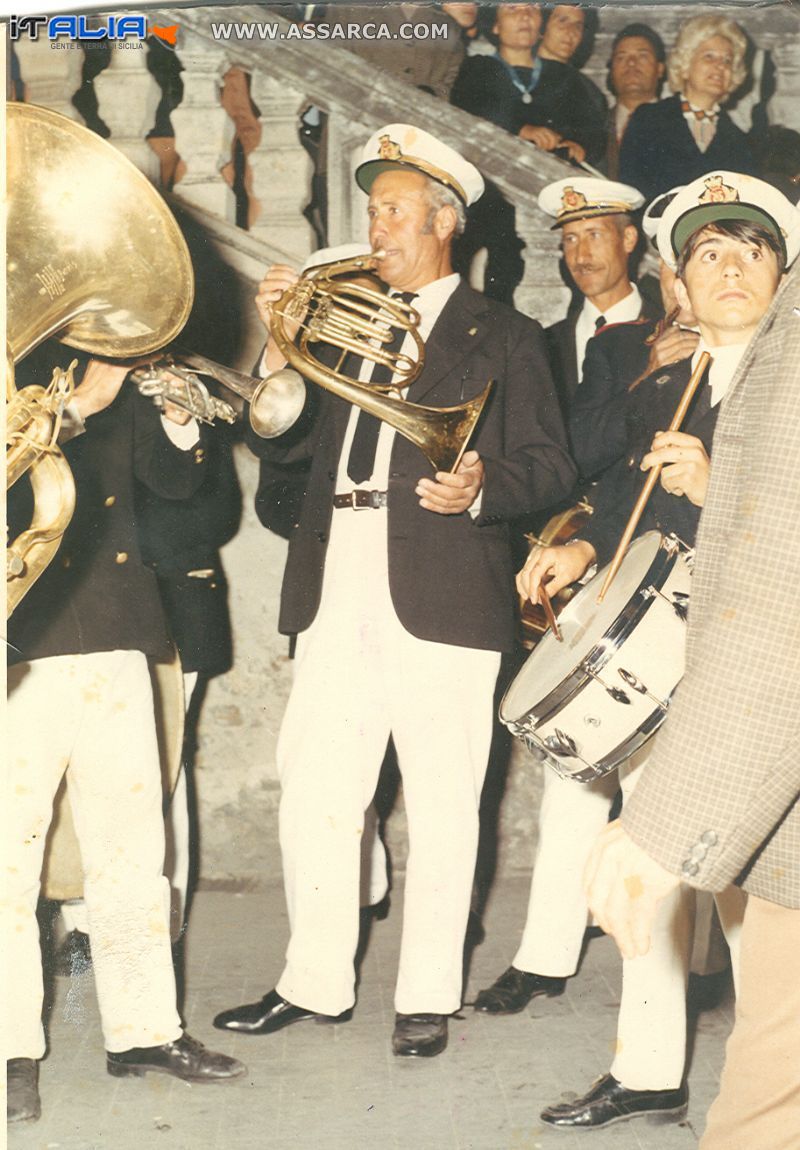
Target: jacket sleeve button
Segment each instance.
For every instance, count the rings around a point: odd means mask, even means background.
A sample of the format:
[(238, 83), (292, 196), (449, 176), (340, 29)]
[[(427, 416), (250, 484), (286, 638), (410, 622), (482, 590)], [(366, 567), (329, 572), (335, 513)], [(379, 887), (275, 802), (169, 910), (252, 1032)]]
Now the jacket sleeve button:
[(128, 555), (125, 551), (121, 551), (116, 553), (115, 562), (119, 565), (126, 563), (128, 559)]
[(116, 501), (116, 497), (110, 494), (104, 501), (104, 506), (108, 508), (112, 507)]

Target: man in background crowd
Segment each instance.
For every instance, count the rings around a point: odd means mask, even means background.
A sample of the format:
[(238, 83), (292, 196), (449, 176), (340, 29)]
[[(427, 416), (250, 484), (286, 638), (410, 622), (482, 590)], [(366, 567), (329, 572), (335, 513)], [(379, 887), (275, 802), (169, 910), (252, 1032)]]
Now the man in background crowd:
[(619, 152), (623, 136), (631, 115), (640, 105), (655, 102), (659, 96), (665, 73), (666, 51), (660, 36), (646, 24), (632, 23), (623, 28), (614, 38), (608, 67), (607, 86), (616, 101), (610, 111), (605, 172), (611, 180), (619, 179)]

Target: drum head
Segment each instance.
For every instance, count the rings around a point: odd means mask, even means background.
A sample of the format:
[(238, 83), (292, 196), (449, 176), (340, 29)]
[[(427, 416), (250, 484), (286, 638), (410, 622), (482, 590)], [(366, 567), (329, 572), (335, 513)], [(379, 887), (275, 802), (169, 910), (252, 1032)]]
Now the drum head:
[(564, 609), (557, 619), (564, 641), (558, 642), (551, 630), (541, 640), (509, 688), (501, 705), (500, 716), (503, 721), (513, 722), (520, 719), (564, 681), (598, 645), (629, 602), (644, 579), (660, 548), (662, 535), (654, 531), (645, 534), (632, 543), (602, 604), (596, 602), (608, 568), (599, 571), (581, 590)]

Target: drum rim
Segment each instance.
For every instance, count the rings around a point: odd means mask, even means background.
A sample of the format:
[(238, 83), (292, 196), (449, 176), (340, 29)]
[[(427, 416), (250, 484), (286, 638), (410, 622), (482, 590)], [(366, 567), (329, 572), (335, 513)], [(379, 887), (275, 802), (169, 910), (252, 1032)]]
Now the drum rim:
[[(642, 591), (649, 586), (662, 587), (677, 561), (679, 555), (691, 551), (676, 536), (655, 532), (647, 532), (636, 538), (643, 539), (652, 534), (661, 534), (661, 540), (651, 563), (626, 605), (582, 660), (545, 696), (516, 719), (504, 718), (504, 704), (516, 681), (512, 681), (504, 694), (499, 707), (499, 718), (514, 734), (531, 736), (536, 726), (551, 719), (566, 706), (591, 677), (586, 670), (597, 673), (607, 664), (640, 622), (655, 601), (654, 597), (642, 597)], [(576, 602), (573, 598), (566, 611)]]
[[(634, 730), (628, 737), (618, 744), (596, 764), (591, 764), (579, 756), (565, 755), (563, 759), (559, 759), (544, 742), (534, 729), (521, 731), (521, 737), (530, 753), (564, 779), (581, 784), (588, 784), (605, 777), (620, 766), (643, 746), (658, 730), (666, 718), (668, 711), (668, 709), (655, 708)], [(567, 759), (585, 764), (580, 770), (570, 771), (564, 766)], [(667, 698), (667, 704), (671, 703), (674, 691)]]

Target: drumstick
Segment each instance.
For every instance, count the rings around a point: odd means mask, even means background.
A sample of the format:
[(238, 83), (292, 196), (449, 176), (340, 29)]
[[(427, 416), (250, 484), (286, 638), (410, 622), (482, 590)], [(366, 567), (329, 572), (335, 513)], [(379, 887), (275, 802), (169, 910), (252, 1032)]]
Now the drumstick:
[[(659, 464), (651, 469), (638, 498), (616, 550), (597, 600), (598, 604), (602, 602), (618, 570), (651, 494), (659, 478), (663, 465)], [(705, 350), (701, 355), (678, 405), (668, 430), (675, 431), (679, 429), (694, 395), (704, 374), (711, 357)]]
[(562, 642), (563, 638), (554, 613), (549, 595), (544, 584), (540, 584), (539, 591), (539, 599), (545, 613), (549, 626), (550, 626), (557, 641)]

